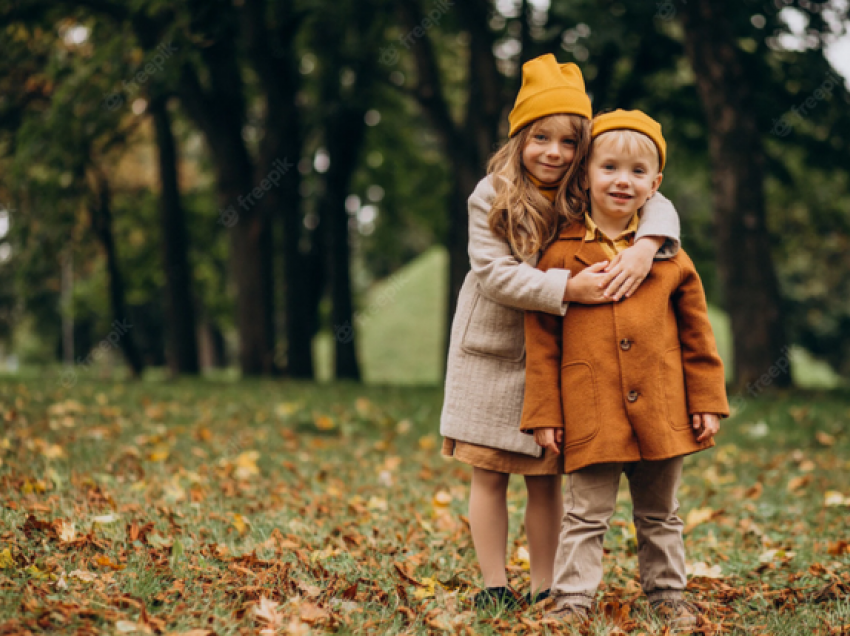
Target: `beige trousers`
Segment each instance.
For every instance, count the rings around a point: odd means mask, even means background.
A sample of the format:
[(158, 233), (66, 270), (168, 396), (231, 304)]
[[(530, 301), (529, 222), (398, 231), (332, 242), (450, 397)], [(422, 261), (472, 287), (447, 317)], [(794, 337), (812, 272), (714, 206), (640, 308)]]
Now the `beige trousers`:
[(616, 500), (621, 474), (625, 473), (628, 478), (633, 504), (641, 582), (649, 601), (680, 598), (687, 582), (686, 578), (682, 520), (677, 515), (679, 504), (675, 496), (681, 480), (683, 457), (666, 460), (592, 465), (565, 476), (564, 509), (559, 544), (555, 560), (553, 593), (559, 606), (567, 603), (590, 607), (602, 578), (603, 538), (615, 509)]

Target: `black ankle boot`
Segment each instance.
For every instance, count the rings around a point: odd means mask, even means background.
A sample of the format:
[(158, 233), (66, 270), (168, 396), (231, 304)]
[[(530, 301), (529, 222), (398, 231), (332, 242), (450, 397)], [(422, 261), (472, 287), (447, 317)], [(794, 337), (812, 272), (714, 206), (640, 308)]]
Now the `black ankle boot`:
[(524, 597), (524, 599), (529, 606), (542, 602), (550, 597), (550, 589), (546, 589), (536, 593), (528, 592)]

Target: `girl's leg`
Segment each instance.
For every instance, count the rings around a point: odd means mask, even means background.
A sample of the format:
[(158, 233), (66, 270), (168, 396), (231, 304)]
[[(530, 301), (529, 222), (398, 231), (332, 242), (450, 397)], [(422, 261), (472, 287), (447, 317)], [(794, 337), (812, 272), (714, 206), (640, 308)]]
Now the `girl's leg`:
[(550, 589), (553, 581), (554, 560), (558, 545), (563, 507), (560, 475), (546, 475), (544, 476), (526, 476), (525, 480), (528, 494), (528, 500), (525, 516), (525, 526), (529, 544), (531, 575), (531, 595)]
[(507, 587), (506, 566), (506, 553), (508, 533), (507, 488), (509, 480), (509, 474), (474, 467), (469, 503), (469, 519), (474, 545), (484, 581), (485, 587)]

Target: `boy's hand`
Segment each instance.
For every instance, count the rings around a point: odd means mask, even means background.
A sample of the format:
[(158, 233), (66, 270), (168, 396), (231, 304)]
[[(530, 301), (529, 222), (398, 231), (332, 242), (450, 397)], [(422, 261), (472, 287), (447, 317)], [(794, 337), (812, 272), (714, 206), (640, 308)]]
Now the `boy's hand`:
[(700, 414), (693, 414), (692, 419), (693, 427), (695, 436), (699, 433), (696, 439), (697, 442), (702, 442), (713, 438), (719, 431), (719, 418), (716, 414), (710, 413), (704, 413)]
[(534, 438), (536, 443), (540, 446), (552, 452), (557, 455), (560, 454), (560, 446), (563, 441), (563, 429), (557, 428), (543, 428), (534, 430)]
[(569, 278), (564, 295), (564, 302), (576, 302), (582, 304), (598, 304), (611, 302), (611, 298), (605, 296), (602, 290), (606, 274), (601, 273), (608, 264), (608, 260), (594, 264)]
[(665, 238), (652, 236), (642, 238), (630, 247), (617, 254), (606, 269), (606, 273), (601, 284), (606, 287), (604, 295), (617, 301), (624, 297), (628, 298), (634, 293), (649, 273), (655, 256), (663, 243)]

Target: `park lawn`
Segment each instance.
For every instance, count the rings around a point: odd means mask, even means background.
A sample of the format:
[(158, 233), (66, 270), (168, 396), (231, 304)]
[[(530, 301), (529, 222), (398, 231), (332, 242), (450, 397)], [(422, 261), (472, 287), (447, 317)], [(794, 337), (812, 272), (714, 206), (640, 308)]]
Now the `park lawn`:
[[(442, 393), (435, 389), (259, 381), (98, 382), (82, 378), (71, 388), (57, 375), (34, 378), (0, 377), (0, 633), (214, 633), (218, 634), (289, 633), (556, 633), (541, 622), (542, 611), (475, 613), (469, 602), (480, 581), (465, 517), (470, 470), (439, 455), (438, 422)], [(740, 411), (725, 424), (717, 449), (688, 458), (680, 496), (693, 598), (702, 604), (712, 625), (705, 633), (758, 634), (840, 634), (850, 630), (850, 436), (847, 431), (850, 394), (797, 392), (734, 400)], [(606, 542), (606, 574), (597, 616), (585, 633), (659, 634), (659, 626), (647, 613), (636, 578), (635, 542), (627, 497), (622, 498)], [(523, 593), (529, 584), (521, 522), (524, 500), (520, 478), (510, 486), (511, 538), (509, 549), (512, 584)]]

